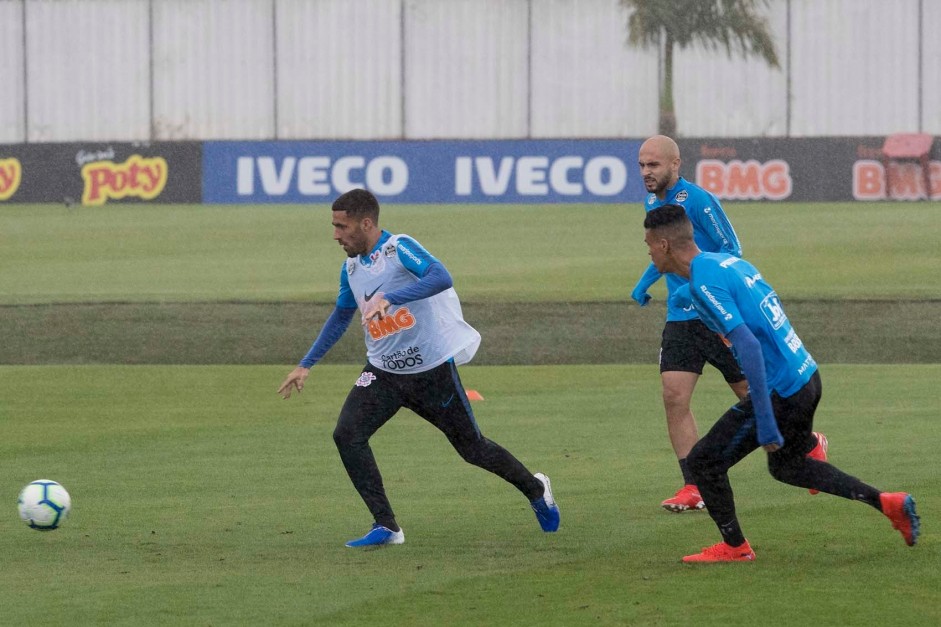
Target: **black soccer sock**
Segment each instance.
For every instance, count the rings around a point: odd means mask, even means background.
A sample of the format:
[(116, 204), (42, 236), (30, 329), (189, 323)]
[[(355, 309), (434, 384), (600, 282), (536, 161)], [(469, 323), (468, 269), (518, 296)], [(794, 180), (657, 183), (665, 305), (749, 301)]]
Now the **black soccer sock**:
[(724, 523), (716, 523), (719, 529), (725, 543), (733, 547), (737, 547), (741, 545), (745, 542), (745, 539), (738, 522), (737, 518), (734, 518), (729, 521)]
[(400, 527), (396, 523), (395, 519), (386, 519), (384, 520), (376, 520), (377, 524), (381, 525), (394, 532), (400, 531)]
[(685, 485), (695, 485), (695, 481), (692, 476), (689, 470), (686, 458), (678, 460)]
[(776, 480), (800, 487), (809, 488), (851, 500), (861, 501), (881, 511), (880, 490), (841, 470), (829, 463), (810, 459), (803, 456), (786, 458), (771, 456), (769, 460), (769, 469)]

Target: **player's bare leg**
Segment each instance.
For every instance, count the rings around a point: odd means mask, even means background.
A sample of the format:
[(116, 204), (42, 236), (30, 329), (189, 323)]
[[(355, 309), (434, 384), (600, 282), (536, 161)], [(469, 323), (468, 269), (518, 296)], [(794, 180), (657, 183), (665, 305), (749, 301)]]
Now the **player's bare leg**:
[[(690, 407), (692, 395), (700, 375), (692, 372), (676, 371), (661, 372), (663, 400), (666, 415), (668, 432), (671, 443), (682, 468), (688, 454), (698, 440), (698, 432), (696, 423)], [(667, 510), (678, 513), (692, 509), (696, 510), (704, 508), (704, 504), (696, 486), (684, 477), (684, 486), (672, 497), (662, 502), (662, 506)]]

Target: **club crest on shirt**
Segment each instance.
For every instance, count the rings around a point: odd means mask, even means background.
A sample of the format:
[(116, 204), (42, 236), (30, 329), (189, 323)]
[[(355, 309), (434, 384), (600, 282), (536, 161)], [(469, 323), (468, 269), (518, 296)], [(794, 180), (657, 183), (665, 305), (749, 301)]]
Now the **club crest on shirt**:
[(688, 192), (685, 190), (681, 190), (675, 197), (675, 201), (678, 203), (684, 202), (688, 197)]
[(371, 372), (365, 371), (361, 373), (361, 374), (355, 384), (355, 386), (362, 387), (368, 387), (372, 381), (376, 380), (376, 376)]
[(358, 257), (359, 261), (358, 265), (360, 265), (371, 274), (377, 274), (385, 268), (385, 258), (382, 253), (382, 249), (381, 248), (374, 251), (367, 256), (362, 256)]
[(348, 276), (352, 275), (355, 271), (357, 266), (356, 259), (352, 258), (351, 259), (347, 259), (346, 264), (346, 270)]
[(386, 257), (393, 257), (396, 253), (396, 248), (393, 244), (388, 244), (384, 247), (383, 251)]

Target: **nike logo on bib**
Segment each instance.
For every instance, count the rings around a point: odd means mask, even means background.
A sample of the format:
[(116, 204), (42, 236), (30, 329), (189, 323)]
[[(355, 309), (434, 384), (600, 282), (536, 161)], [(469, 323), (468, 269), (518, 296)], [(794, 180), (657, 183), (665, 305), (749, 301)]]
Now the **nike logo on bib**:
[(369, 293), (364, 293), (364, 297), (367, 302), (378, 292), (379, 288), (381, 288), (382, 284), (381, 284), (375, 289)]

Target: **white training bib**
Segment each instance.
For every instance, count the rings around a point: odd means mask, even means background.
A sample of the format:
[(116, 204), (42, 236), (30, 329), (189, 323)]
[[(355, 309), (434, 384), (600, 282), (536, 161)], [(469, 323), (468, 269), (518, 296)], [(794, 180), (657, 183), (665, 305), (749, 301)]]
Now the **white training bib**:
[[(382, 320), (374, 319), (364, 329), (368, 360), (373, 366), (389, 372), (414, 373), (430, 370), (453, 357), (458, 365), (469, 362), (476, 353), (481, 339), (479, 333), (463, 319), (460, 302), (455, 290), (450, 288), (431, 297), (390, 307), (386, 316)], [(406, 286), (416, 283), (419, 279), (402, 265), (397, 246), (399, 235), (393, 235), (366, 259), (360, 256), (346, 260), (346, 272), (351, 290), (361, 312), (369, 300), (377, 293), (389, 293)]]

